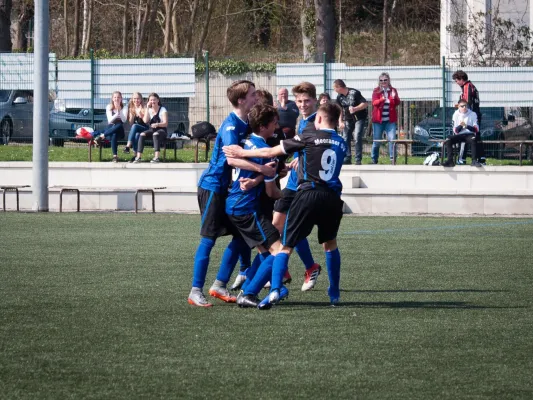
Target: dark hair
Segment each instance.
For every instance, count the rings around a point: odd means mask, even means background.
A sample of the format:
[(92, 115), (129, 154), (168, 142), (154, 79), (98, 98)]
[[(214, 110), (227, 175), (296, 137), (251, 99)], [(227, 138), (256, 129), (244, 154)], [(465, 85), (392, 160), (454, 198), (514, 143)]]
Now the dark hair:
[(464, 99), (460, 99), (458, 103), (459, 104), (467, 104), (468, 106), (468, 102)]
[(335, 103), (331, 102), (327, 102), (319, 106), (317, 113), (320, 113), (326, 118), (330, 125), (335, 126), (337, 125), (339, 118), (341, 114), (341, 108)]
[(452, 79), (455, 80), (459, 80), (468, 81), (468, 75), (462, 70), (458, 70), (452, 75)]
[(227, 92), (227, 96), (230, 102), (234, 107), (238, 107), (238, 99), (244, 99), (249, 91), (250, 87), (254, 87), (255, 89), (255, 85), (253, 82), (246, 80), (239, 80), (234, 82), (228, 87)]
[(293, 95), (303, 94), (307, 94), (312, 98), (316, 99), (316, 89), (315, 85), (309, 82), (301, 82), (301, 83), (293, 87), (292, 90)]
[(345, 82), (341, 79), (337, 79), (333, 82), (333, 86), (335, 87), (339, 87), (344, 88), (346, 87)]
[(323, 98), (327, 98), (329, 102), (330, 99), (331, 101), (331, 98), (329, 94), (324, 92), (325, 93), (321, 93), (318, 97), (318, 100), (319, 104), (320, 102)]
[(273, 106), (274, 102), (272, 94), (268, 91), (263, 89), (260, 89), (256, 91), (257, 103), (261, 103), (267, 105)]
[(265, 127), (273, 121), (279, 118), (278, 112), (276, 108), (272, 106), (264, 104), (256, 104), (250, 111), (248, 115), (249, 123), (250, 127), (254, 133), (259, 133), (261, 126)]

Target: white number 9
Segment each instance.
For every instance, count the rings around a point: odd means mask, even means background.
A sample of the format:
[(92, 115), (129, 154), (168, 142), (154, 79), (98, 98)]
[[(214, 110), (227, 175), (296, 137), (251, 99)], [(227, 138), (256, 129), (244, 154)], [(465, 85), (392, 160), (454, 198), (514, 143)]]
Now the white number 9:
[(320, 178), (324, 181), (329, 181), (333, 176), (336, 167), (337, 159), (335, 151), (330, 149), (328, 149), (323, 152), (321, 159), (321, 165), (323, 169), (319, 171)]

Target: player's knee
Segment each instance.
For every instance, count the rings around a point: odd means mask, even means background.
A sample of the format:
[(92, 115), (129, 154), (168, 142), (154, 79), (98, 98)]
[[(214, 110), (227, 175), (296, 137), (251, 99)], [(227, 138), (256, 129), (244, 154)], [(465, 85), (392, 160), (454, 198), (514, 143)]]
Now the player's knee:
[(330, 240), (323, 243), (323, 247), (326, 252), (328, 252), (333, 251), (337, 249), (337, 243), (336, 239), (332, 239), (334, 240)]

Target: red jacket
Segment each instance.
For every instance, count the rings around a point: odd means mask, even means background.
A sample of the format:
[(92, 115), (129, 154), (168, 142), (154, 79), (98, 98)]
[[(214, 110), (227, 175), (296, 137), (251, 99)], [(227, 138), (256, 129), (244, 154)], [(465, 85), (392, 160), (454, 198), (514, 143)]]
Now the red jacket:
[[(374, 89), (372, 96), (372, 122), (377, 123), (382, 123), (382, 113), (385, 100), (381, 86)], [(390, 104), (389, 111), (389, 121), (394, 123), (397, 122), (397, 115), (396, 108), (400, 103), (400, 99), (396, 89), (390, 86), (389, 97)]]

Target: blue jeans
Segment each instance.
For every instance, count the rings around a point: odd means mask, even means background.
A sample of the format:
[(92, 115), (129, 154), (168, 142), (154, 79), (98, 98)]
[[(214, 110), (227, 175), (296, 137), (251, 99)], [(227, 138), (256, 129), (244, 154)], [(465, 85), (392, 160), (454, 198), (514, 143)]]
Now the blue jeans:
[(115, 157), (118, 153), (118, 139), (123, 139), (125, 135), (124, 128), (122, 122), (117, 124), (111, 124), (107, 126), (105, 130), (95, 131), (93, 133), (93, 138), (94, 138), (103, 134), (106, 139), (110, 138), (112, 151), (112, 152)]
[(135, 153), (136, 151), (137, 153), (137, 146), (139, 138), (140, 133), (148, 129), (148, 127), (141, 125), (137, 124), (133, 124), (129, 132), (128, 137), (128, 143), (132, 143), (132, 147)]
[[(381, 123), (373, 123), (373, 140), (372, 153), (371, 155), (373, 163), (377, 163), (379, 156), (379, 151), (381, 143), (374, 141), (377, 140), (381, 140), (383, 137), (383, 131), (385, 131), (387, 136), (387, 140), (391, 141), (396, 139), (396, 123), (388, 122)], [(391, 159), (395, 158), (394, 157), (393, 150), (393, 143), (389, 142), (389, 154)]]

